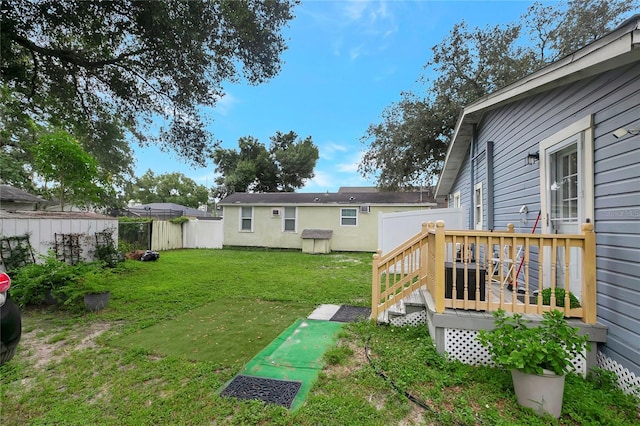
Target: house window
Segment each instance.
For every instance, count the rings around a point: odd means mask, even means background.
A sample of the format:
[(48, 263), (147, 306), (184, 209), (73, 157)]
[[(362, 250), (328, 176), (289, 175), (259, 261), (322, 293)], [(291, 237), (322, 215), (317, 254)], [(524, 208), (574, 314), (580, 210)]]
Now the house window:
[(474, 186), (474, 228), (477, 230), (482, 230), (483, 222), (483, 204), (482, 183), (480, 182)]
[(458, 208), (461, 207), (461, 193), (460, 191), (456, 191), (453, 195), (451, 208), (452, 207), (454, 208)]
[(344, 226), (356, 226), (357, 224), (357, 209), (355, 208), (342, 208), (341, 211), (341, 225)]
[(556, 166), (551, 169), (551, 179), (553, 182), (551, 186), (551, 209), (550, 214), (552, 223), (557, 230), (558, 226), (555, 222), (578, 223), (578, 160), (577, 145), (575, 144), (551, 155), (550, 162)]
[(296, 207), (284, 207), (284, 232), (296, 232)]
[(547, 233), (566, 233), (571, 234), (580, 232), (580, 224), (592, 219), (594, 214), (594, 130), (593, 115), (590, 114), (547, 138), (539, 143), (540, 161), (540, 181), (542, 232)]
[(253, 231), (253, 207), (241, 207), (241, 216), (240, 231), (251, 232)]

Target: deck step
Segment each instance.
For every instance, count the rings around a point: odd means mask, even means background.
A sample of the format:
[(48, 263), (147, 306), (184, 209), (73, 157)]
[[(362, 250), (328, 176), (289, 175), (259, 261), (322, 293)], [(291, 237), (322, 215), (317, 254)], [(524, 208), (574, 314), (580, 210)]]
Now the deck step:
[(405, 314), (408, 314), (421, 311), (425, 309), (425, 305), (424, 300), (421, 295), (420, 290), (417, 290), (412, 293), (403, 300), (405, 307)]
[(382, 312), (378, 315), (377, 322), (382, 324), (395, 323), (403, 317), (414, 315), (425, 310), (426, 304), (423, 294), (424, 290), (420, 289), (415, 291), (408, 296), (401, 300), (400, 300), (385, 311)]
[(404, 300), (400, 300), (395, 304), (388, 309), (388, 311), (389, 315), (394, 316), (399, 316), (406, 315), (406, 306)]

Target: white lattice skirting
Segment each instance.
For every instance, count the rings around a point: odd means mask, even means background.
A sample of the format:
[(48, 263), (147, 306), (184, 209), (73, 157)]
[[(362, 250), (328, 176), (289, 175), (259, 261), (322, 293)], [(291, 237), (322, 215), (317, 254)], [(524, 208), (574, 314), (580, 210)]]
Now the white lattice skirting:
[[(444, 332), (445, 340), (445, 350), (449, 358), (461, 361), (466, 364), (492, 366), (496, 365), (491, 361), (489, 351), (479, 343), (476, 339), (478, 332), (477, 330), (470, 330), (445, 328)], [(577, 356), (572, 362), (574, 366), (574, 371), (584, 376), (586, 373), (586, 362), (585, 358), (581, 356)]]
[(425, 324), (427, 321), (427, 315), (425, 310), (420, 311), (397, 317), (389, 317), (389, 323), (393, 325), (398, 327), (411, 326), (417, 326)]
[(614, 372), (618, 378), (618, 386), (625, 392), (634, 394), (640, 398), (640, 378), (632, 372), (625, 368), (617, 362), (608, 357), (600, 351), (598, 351), (597, 358), (597, 363), (599, 367)]

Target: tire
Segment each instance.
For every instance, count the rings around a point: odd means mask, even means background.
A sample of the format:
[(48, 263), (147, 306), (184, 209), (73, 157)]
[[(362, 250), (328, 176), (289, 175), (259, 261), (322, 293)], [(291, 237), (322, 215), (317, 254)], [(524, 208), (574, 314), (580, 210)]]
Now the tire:
[(0, 366), (12, 359), (15, 354), (18, 344), (21, 338), (22, 329), (21, 324), (21, 314), (16, 304), (8, 297), (5, 301), (4, 305), (0, 307)]
[(10, 348), (7, 347), (1, 344), (0, 345), (0, 365), (2, 365), (6, 362), (10, 361), (14, 356), (16, 352), (17, 348), (17, 344)]

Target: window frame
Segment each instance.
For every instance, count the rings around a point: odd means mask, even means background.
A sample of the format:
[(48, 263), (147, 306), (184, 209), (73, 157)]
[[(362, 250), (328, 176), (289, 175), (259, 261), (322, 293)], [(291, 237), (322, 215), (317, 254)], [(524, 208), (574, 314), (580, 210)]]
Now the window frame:
[[(291, 206), (289, 207), (284, 207), (282, 215), (282, 232), (291, 233), (297, 233), (297, 215), (298, 211), (296, 206)], [(293, 229), (287, 229), (287, 221), (293, 221)], [(287, 211), (293, 208), (293, 217), (287, 217)]]
[(474, 205), (474, 230), (483, 230), (483, 211), (484, 207), (483, 202), (483, 186), (482, 181), (474, 185), (474, 195), (473, 199)]
[[(254, 210), (253, 206), (241, 206), (239, 210), (239, 232), (254, 232)], [(249, 221), (249, 229), (244, 229), (244, 223), (245, 219)], [(250, 216), (248, 217), (244, 215), (245, 209), (250, 209)]]
[(455, 191), (452, 197), (452, 205), (449, 207), (456, 208), (460, 208), (461, 206), (461, 191)]
[[(352, 207), (342, 207), (344, 208), (340, 208), (340, 226), (353, 227), (359, 226), (358, 225), (358, 208)], [(355, 215), (346, 215), (343, 213), (347, 210), (355, 211)], [(353, 219), (355, 223), (351, 224), (346, 224), (344, 223), (345, 219)]]

